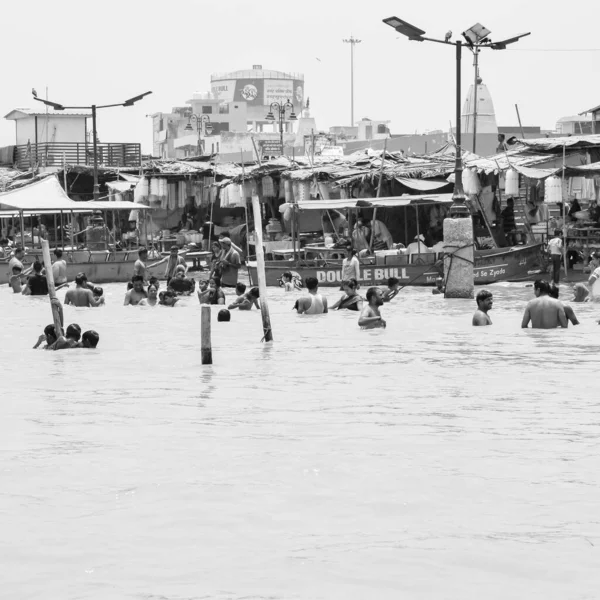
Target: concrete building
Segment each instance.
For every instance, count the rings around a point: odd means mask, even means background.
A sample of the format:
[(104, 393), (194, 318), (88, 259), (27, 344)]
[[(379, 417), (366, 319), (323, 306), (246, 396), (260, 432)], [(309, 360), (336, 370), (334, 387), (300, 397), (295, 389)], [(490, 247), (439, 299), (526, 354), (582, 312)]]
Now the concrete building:
[(5, 119), (15, 121), (15, 146), (39, 143), (56, 143), (67, 142), (86, 143), (87, 119), (91, 119), (91, 113), (67, 110), (61, 111), (56, 111), (49, 109), (48, 114), (44, 111), (37, 111), (27, 108), (16, 108), (6, 115)]
[(559, 119), (556, 124), (556, 133), (562, 135), (585, 135), (593, 133), (593, 123), (592, 114), (582, 114), (580, 115), (576, 115), (566, 116)]

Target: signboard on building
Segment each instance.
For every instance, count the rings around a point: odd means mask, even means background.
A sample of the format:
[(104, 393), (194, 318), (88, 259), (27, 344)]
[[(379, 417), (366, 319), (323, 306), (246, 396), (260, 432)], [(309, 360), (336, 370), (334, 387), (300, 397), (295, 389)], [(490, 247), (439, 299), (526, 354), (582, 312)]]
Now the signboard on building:
[(268, 106), (273, 102), (284, 103), (288, 100), (292, 102), (297, 113), (302, 109), (304, 101), (304, 84), (302, 80), (283, 79), (239, 78), (241, 79), (219, 80), (211, 81), (211, 93), (223, 102), (247, 102), (249, 107), (256, 106)]
[(260, 148), (260, 152), (262, 157), (270, 156), (274, 156), (278, 157), (283, 155), (283, 148), (280, 140), (258, 140), (258, 144)]
[(265, 100), (265, 104), (269, 105), (273, 102), (277, 102), (283, 104), (288, 101), (292, 102), (294, 94), (294, 84), (293, 80), (271, 80), (267, 79), (264, 84)]

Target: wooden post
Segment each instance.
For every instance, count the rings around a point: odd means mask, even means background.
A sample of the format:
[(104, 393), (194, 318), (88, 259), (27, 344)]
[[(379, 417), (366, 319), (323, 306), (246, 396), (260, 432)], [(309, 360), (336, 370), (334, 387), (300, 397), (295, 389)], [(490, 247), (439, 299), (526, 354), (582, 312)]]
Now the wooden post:
[(201, 308), (201, 364), (212, 364), (211, 322), (211, 307), (204, 305)]
[(62, 325), (61, 320), (59, 307), (51, 301), (57, 298), (56, 293), (51, 260), (48, 240), (42, 239), (41, 241), (43, 258), (49, 295), (51, 302), (51, 307), (54, 325), (57, 338), (63, 335)]
[(264, 339), (265, 342), (273, 341), (273, 337), (267, 299), (267, 291), (262, 230), (262, 222), (258, 195), (252, 194), (252, 205), (254, 218), (257, 270), (257, 274), (259, 286), (260, 302), (263, 325)]

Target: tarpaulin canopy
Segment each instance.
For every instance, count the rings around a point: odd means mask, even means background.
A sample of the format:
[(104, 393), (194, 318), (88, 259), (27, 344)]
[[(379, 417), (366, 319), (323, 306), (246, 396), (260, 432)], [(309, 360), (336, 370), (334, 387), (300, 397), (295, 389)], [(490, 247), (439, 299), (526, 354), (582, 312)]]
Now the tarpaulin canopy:
[(299, 201), (296, 206), (301, 210), (331, 210), (349, 208), (355, 208), (358, 200), (354, 198), (348, 199), (318, 200), (313, 200)]
[(549, 151), (558, 149), (563, 147), (572, 148), (579, 148), (600, 146), (600, 134), (595, 134), (591, 135), (584, 135), (563, 137), (547, 138), (523, 139), (519, 140), (519, 143), (531, 149), (539, 151)]
[[(152, 210), (147, 206), (142, 204), (129, 201), (89, 201), (84, 204), (94, 210)], [(76, 204), (82, 204), (81, 202)]]
[(562, 170), (561, 168), (537, 168), (521, 166), (517, 165), (513, 165), (514, 169), (526, 177), (532, 179), (545, 179), (550, 176), (554, 175)]
[(600, 175), (600, 162), (596, 162), (590, 164), (575, 166), (571, 166), (566, 168), (566, 176), (588, 176)]
[(364, 206), (371, 207), (377, 207), (381, 208), (392, 207), (398, 207), (416, 205), (428, 205), (452, 202), (452, 194), (434, 194), (408, 195), (389, 197), (362, 199), (358, 201), (358, 207)]
[(423, 192), (434, 191), (445, 187), (450, 184), (446, 181), (436, 181), (428, 179), (421, 179), (402, 177), (396, 177), (395, 179), (404, 186), (413, 190)]
[[(68, 198), (68, 197), (59, 183), (57, 177), (48, 177), (26, 186), (0, 194), (0, 210), (13, 209), (28, 211), (44, 212), (57, 211), (77, 211), (82, 207), (82, 203), (76, 202)], [(90, 209), (86, 206), (85, 211)]]
[(114, 192), (119, 193), (125, 192), (131, 190), (135, 185), (135, 183), (128, 181), (115, 181), (111, 182), (106, 182), (106, 187)]

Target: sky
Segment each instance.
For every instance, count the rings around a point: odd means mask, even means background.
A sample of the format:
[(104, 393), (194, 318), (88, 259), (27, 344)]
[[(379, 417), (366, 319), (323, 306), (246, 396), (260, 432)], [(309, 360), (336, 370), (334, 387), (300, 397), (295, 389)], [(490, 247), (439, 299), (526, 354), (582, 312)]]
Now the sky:
[[(448, 129), (455, 116), (455, 60), (453, 47), (409, 41), (381, 22), (384, 17), (397, 16), (441, 39), (449, 29), (457, 36), (478, 21), (491, 30), (492, 41), (529, 31), (531, 35), (504, 51), (482, 50), (479, 71), (492, 96), (499, 125), (516, 125), (516, 103), (524, 124), (553, 129), (558, 119), (600, 104), (600, 40), (598, 36), (600, 1), (582, 0), (570, 6), (555, 1), (527, 0), (498, 2), (433, 0), (409, 3), (387, 0), (306, 0), (302, 2), (266, 2), (262, 0), (196, 1), (178, 0), (174, 3), (126, 0), (97, 2), (64, 0), (33, 1), (8, 3), (2, 8), (4, 57), (0, 111), (2, 117), (17, 107), (33, 107), (32, 86), (42, 97), (48, 87), (48, 99), (67, 105), (113, 104), (152, 89), (153, 93), (132, 108), (110, 108), (99, 113), (98, 130), (101, 142), (141, 142), (143, 152), (152, 152), (151, 114), (185, 104), (194, 91), (209, 91), (211, 73), (249, 69), (256, 63), (267, 69), (305, 73), (305, 88), (318, 129), (350, 124), (350, 45), (341, 42), (352, 35), (362, 41), (355, 48), (355, 121), (367, 116), (374, 120), (389, 120), (392, 134)], [(0, 146), (14, 144), (14, 121), (0, 120)], [(473, 79), (472, 56), (464, 52), (462, 99)]]

